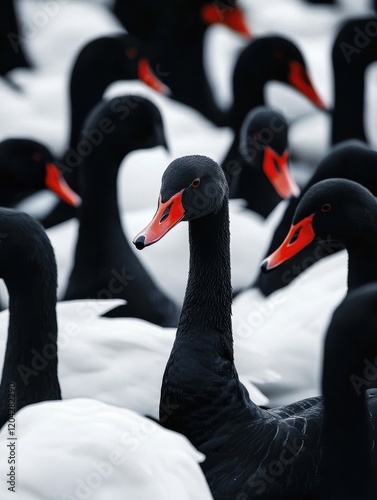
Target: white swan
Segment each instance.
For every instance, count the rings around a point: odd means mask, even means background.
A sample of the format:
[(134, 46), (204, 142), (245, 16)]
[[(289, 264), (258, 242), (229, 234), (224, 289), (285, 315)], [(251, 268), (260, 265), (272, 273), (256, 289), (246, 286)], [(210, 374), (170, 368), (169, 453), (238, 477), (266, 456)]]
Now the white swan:
[(76, 500), (81, 499), (102, 500), (106, 499), (117, 500), (143, 500), (152, 498), (158, 500), (172, 500), (178, 498), (184, 500), (211, 500), (212, 496), (199, 464), (205, 458), (189, 442), (184, 436), (164, 429), (159, 425), (128, 410), (88, 399), (77, 399), (36, 404), (23, 408), (16, 416), (16, 462), (14, 466), (16, 473), (15, 487), (16, 495), (10, 490), (12, 483), (7, 481), (11, 466), (6, 459), (6, 450), (10, 450), (8, 429), (5, 425), (0, 433), (0, 446), (3, 451), (0, 466), (0, 487), (3, 499), (21, 498), (25, 500)]

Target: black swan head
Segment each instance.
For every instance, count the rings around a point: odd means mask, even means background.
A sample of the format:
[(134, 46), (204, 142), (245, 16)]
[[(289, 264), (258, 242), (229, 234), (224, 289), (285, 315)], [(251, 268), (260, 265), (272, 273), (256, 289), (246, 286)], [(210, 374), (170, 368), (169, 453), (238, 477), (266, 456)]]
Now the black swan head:
[(35, 141), (21, 138), (15, 139), (7, 139), (0, 143), (0, 203), (4, 206), (11, 206), (18, 202), (23, 196), (36, 190), (48, 189), (54, 192), (64, 201), (73, 206), (78, 206), (81, 200), (79, 196), (73, 192), (66, 182), (60, 169), (54, 164), (54, 160), (52, 154), (47, 147)]
[(312, 242), (316, 238), (337, 240), (344, 244), (348, 249), (363, 245), (365, 246), (376, 238), (376, 234), (371, 233), (371, 228), (377, 227), (377, 203), (371, 192), (359, 184), (349, 180), (341, 179), (328, 179), (317, 183), (307, 191), (298, 205), (288, 234), (278, 249), (265, 259), (262, 265), (262, 270), (267, 272), (278, 266), (297, 254), (302, 249)]
[(210, 158), (198, 155), (194, 155), (175, 159), (168, 167), (163, 174), (160, 194), (157, 211), (151, 223), (133, 239), (136, 248), (141, 249), (158, 241), (171, 229), (182, 220), (191, 221), (210, 214), (219, 212), (228, 193), (228, 186), (223, 172), (220, 166)]
[(298, 196), (300, 191), (289, 170), (288, 159), (289, 159), (288, 146), (288, 125), (284, 116), (277, 111), (267, 107), (259, 106), (249, 112), (242, 125), (240, 135), (239, 151), (247, 168), (261, 169), (273, 186), (276, 192), (283, 198), (289, 198), (292, 196)]

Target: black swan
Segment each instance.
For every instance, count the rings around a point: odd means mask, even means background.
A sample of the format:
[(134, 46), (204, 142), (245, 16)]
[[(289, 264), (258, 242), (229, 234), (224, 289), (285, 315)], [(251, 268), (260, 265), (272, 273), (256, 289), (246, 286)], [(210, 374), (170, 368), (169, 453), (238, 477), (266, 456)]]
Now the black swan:
[[(377, 287), (375, 282), (358, 288), (350, 292), (334, 313), (326, 335), (324, 350), (322, 389), (324, 401), (324, 456), (321, 468), (321, 500), (332, 500), (336, 498), (347, 500), (374, 500), (377, 496), (376, 452), (375, 447), (377, 414), (373, 404), (373, 413), (369, 415), (370, 408), (367, 404), (368, 394), (366, 389), (376, 387), (377, 379), (377, 368), (375, 363), (377, 352), (377, 338), (376, 334), (377, 320)], [(374, 421), (370, 426), (370, 416)]]
[(4, 280), (10, 296), (9, 307), (9, 325), (7, 345), (0, 388), (0, 427), (9, 419), (8, 392), (14, 388), (15, 404), (14, 410), (17, 411), (27, 405), (42, 401), (62, 399), (57, 373), (57, 335), (56, 304), (57, 272), (54, 254), (51, 244), (41, 225), (29, 215), (4, 208), (0, 210), (1, 243), (0, 248), (0, 277)]
[(186, 0), (167, 0), (160, 2), (153, 0), (144, 0), (137, 2), (126, 2), (122, 0), (116, 0), (114, 7), (114, 12), (129, 32), (153, 46), (155, 50), (151, 54), (151, 66), (156, 69), (160, 77), (169, 87), (172, 91), (172, 98), (192, 107), (200, 112), (208, 119), (217, 125), (222, 126), (226, 125), (226, 116), (218, 106), (214, 98), (206, 73), (204, 59), (204, 48), (207, 29), (215, 23), (220, 23), (247, 37), (250, 35), (242, 10), (234, 0), (226, 0), (215, 3), (205, 0), (190, 1)]
[(56, 193), (64, 202), (76, 207), (80, 204), (81, 200), (72, 190), (66, 182), (61, 171), (56, 166), (51, 152), (45, 146), (38, 142), (32, 140), (19, 138), (20, 139), (6, 139), (0, 143), (0, 206), (11, 208), (15, 206), (26, 197), (39, 190), (48, 189)]
[(252, 40), (240, 54), (237, 60), (233, 74), (233, 103), (228, 113), (228, 122), (234, 132), (234, 138), (229, 150), (222, 163), (227, 176), (235, 174), (233, 163), (237, 161), (239, 143), (242, 124), (248, 112), (254, 108), (265, 104), (265, 87), (268, 82), (275, 81), (285, 83), (307, 97), (314, 105), (323, 110), (325, 106), (315, 89), (313, 85), (303, 56), (297, 45), (290, 40), (280, 36), (266, 36)]
[(230, 198), (240, 198), (246, 200), (246, 208), (256, 212), (265, 218), (269, 215), (282, 198), (298, 197), (299, 189), (292, 176), (289, 169), (288, 130), (288, 125), (284, 116), (276, 110), (263, 106), (259, 106), (248, 113), (242, 125), (237, 162), (239, 172), (233, 176), (230, 188)]
[[(228, 202), (228, 190), (225, 177), (220, 166), (207, 157), (191, 156), (174, 160), (164, 173), (157, 212), (150, 224), (134, 238), (134, 244), (141, 249), (156, 242), (183, 219), (189, 222), (190, 255), (190, 268), (186, 294), (180, 318), (175, 342), (164, 375), (161, 393), (160, 420), (166, 427), (182, 433), (207, 457), (202, 466), (215, 500), (264, 498), (269, 499), (317, 499), (320, 480), (319, 469), (323, 448), (323, 398), (311, 398), (269, 411), (263, 410), (254, 405), (239, 380), (233, 359), (233, 343), (231, 321), (231, 301)], [(330, 186), (330, 192), (337, 196), (337, 183), (348, 183), (355, 198), (372, 205), (377, 218), (377, 203), (368, 191), (349, 181), (326, 181), (335, 184)], [(369, 402), (375, 414), (377, 398), (371, 398)]]
[[(63, 172), (68, 183), (75, 190), (79, 189), (78, 173), (81, 163), (81, 151), (80, 136), (84, 122), (89, 112), (101, 99), (107, 87), (112, 83), (118, 80), (140, 80), (159, 92), (168, 93), (167, 87), (161, 83), (153, 73), (148, 62), (148, 50), (138, 39), (128, 34), (119, 34), (111, 36), (103, 37), (93, 40), (83, 47), (76, 59), (72, 69), (69, 86), (70, 104), (70, 127), (68, 147), (57, 163)], [(47, 228), (76, 216), (76, 210), (59, 203), (42, 221), (43, 225)]]
[(176, 326), (178, 317), (178, 307), (158, 287), (138, 259), (125, 237), (120, 217), (117, 198), (117, 178), (120, 165), (125, 156), (136, 149), (149, 148), (161, 145), (166, 147), (166, 143), (161, 115), (157, 107), (147, 99), (139, 96), (128, 95), (103, 102), (95, 107), (85, 123), (84, 129), (89, 130), (98, 129), (100, 123), (104, 120), (111, 124), (111, 131), (103, 136), (101, 143), (87, 156), (83, 157), (79, 172), (81, 185), (82, 203), (78, 214), (80, 225), (74, 260), (74, 264), (64, 298), (68, 300), (83, 298), (105, 298), (104, 291), (109, 291), (112, 298), (121, 298), (127, 301), (126, 305), (120, 306), (106, 315), (136, 317), (164, 326)]
[[(291, 198), (282, 218), (276, 228), (266, 253), (267, 257), (283, 240), (289, 229), (296, 208), (307, 191), (319, 181), (331, 178), (342, 178), (352, 180), (361, 184), (369, 189), (377, 197), (377, 153), (367, 147), (364, 143), (357, 141), (346, 141), (337, 146), (322, 160), (311, 178), (303, 189), (300, 198)], [(333, 241), (319, 241), (315, 240), (306, 247), (288, 262), (282, 264), (272, 273), (265, 274), (260, 271), (252, 286), (256, 287), (266, 296), (287, 285), (299, 276), (315, 262), (342, 249), (343, 245)]]
[(164, 173), (157, 212), (151, 223), (135, 237), (134, 244), (140, 249), (156, 242), (182, 220), (189, 221), (190, 253), (190, 268), (186, 294), (171, 355), (166, 368), (162, 384), (160, 411), (160, 420), (166, 427), (185, 434), (195, 446), (207, 456), (202, 466), (215, 499), (227, 500), (234, 498), (251, 499), (258, 495), (262, 498), (302, 498), (317, 490), (318, 482), (317, 472), (321, 451), (322, 398), (313, 398), (271, 411), (262, 410), (251, 401), (246, 390), (239, 380), (233, 358), (233, 345), (231, 319), (231, 300), (228, 203), (228, 186), (221, 167), (211, 159), (200, 156), (188, 156), (173, 161)]

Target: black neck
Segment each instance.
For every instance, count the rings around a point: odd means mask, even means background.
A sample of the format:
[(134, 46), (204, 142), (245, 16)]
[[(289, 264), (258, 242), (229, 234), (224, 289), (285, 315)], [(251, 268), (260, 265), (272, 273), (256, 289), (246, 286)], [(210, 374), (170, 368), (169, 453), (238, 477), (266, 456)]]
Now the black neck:
[(233, 361), (233, 346), (231, 316), (231, 308), (232, 296), (230, 270), (230, 256), (229, 243), (230, 239), (228, 201), (226, 201), (217, 215), (210, 215), (199, 218), (189, 223), (190, 259), (188, 282), (180, 320), (177, 332), (177, 338), (184, 337), (188, 331), (195, 332), (201, 339), (204, 331), (208, 331), (212, 339), (214, 330), (224, 348), (223, 355)]
[(248, 112), (258, 106), (261, 106), (265, 104), (264, 92), (264, 88), (267, 81), (262, 80), (255, 77), (253, 81), (248, 81), (248, 85), (245, 89), (245, 83), (241, 77), (233, 81), (233, 103), (230, 112), (230, 125), (235, 132), (239, 132), (243, 122)]
[[(79, 275), (82, 281), (89, 278), (80, 275), (85, 268), (89, 273), (89, 269), (97, 269), (109, 260), (120, 267), (127, 255), (122, 255), (128, 248), (123, 231), (119, 213), (117, 189), (118, 162), (111, 161), (110, 156), (102, 155), (96, 150), (96, 157), (84, 162), (80, 170), (80, 190), (82, 201), (78, 214), (80, 225), (75, 254), (75, 265), (71, 276)], [(101, 281), (98, 276), (91, 276), (95, 282)], [(82, 282), (81, 286), (90, 286)], [(65, 298), (73, 298), (69, 296)]]
[[(60, 388), (57, 373), (57, 324), (55, 308), (56, 304), (56, 278), (51, 278), (51, 271), (40, 262), (33, 268), (29, 265), (20, 263), (18, 273), (4, 279), (10, 295), (9, 308), (10, 318), (6, 351), (0, 390), (0, 426), (4, 424), (7, 419), (8, 401), (8, 390), (10, 383), (15, 383), (16, 408), (18, 410), (26, 405), (46, 400), (55, 400), (61, 398)], [(39, 258), (47, 260), (47, 265), (56, 265), (50, 261), (44, 252)]]
[(352, 347), (350, 352), (343, 352), (333, 346), (330, 350), (331, 356), (325, 350), (323, 378), (324, 414), (324, 424), (323, 429), (325, 438), (323, 460), (321, 466), (322, 486), (323, 494), (320, 500), (331, 500), (335, 498), (340, 498), (350, 500), (365, 500), (376, 497), (369, 497), (366, 493), (371, 485), (372, 474), (371, 459), (372, 448), (371, 444), (370, 421), (365, 393), (366, 385), (359, 382), (364, 380), (365, 363), (360, 366), (360, 353)]
[(120, 160), (115, 160), (108, 154), (102, 154), (98, 149), (95, 153), (95, 158), (88, 157), (88, 161), (84, 161), (80, 173), (80, 191), (82, 199), (82, 203), (79, 211), (80, 227), (93, 228), (99, 235), (98, 231), (105, 231), (106, 233), (113, 228), (121, 225), (118, 205), (117, 184), (117, 179)]
[[(229, 111), (222, 111), (216, 102), (205, 70), (203, 57), (204, 47), (205, 28), (196, 31), (194, 39), (192, 32), (177, 33), (172, 43), (170, 31), (167, 38), (161, 45), (160, 49), (153, 62), (154, 67), (159, 67), (168, 73), (164, 78), (164, 82), (171, 88), (173, 98), (196, 109), (217, 126), (224, 126), (228, 125), (229, 119)], [(180, 25), (174, 20), (175, 27)]]
[(0, 75), (4, 75), (16, 67), (26, 67), (30, 66), (24, 55), (22, 40), (22, 34), (19, 29), (14, 6), (14, 0), (5, 0), (2, 4), (2, 14), (0, 20)]
[(348, 248), (349, 259), (348, 274), (348, 289), (351, 290), (363, 285), (377, 281), (377, 263), (376, 259), (377, 251), (377, 243), (372, 238), (361, 248)]
[(351, 73), (348, 71), (336, 71), (334, 76), (335, 80), (335, 98), (332, 123), (332, 145), (348, 139), (358, 139), (366, 142), (366, 137), (364, 127), (364, 72), (360, 74), (356, 71)]
[[(246, 411), (250, 411), (253, 406), (244, 387), (240, 384), (233, 360), (233, 344), (231, 318), (231, 304), (232, 296), (230, 276), (229, 223), (228, 204), (227, 199), (219, 213), (200, 218), (189, 223), (190, 245), (190, 266), (188, 282), (175, 343), (164, 374), (161, 394), (160, 409), (160, 421), (170, 428), (184, 433), (197, 447), (208, 440), (227, 421), (232, 422)], [(218, 408), (222, 409), (220, 418)]]
[(82, 58), (79, 57), (72, 72), (70, 87), (70, 129), (68, 153), (72, 151), (77, 152), (77, 149), (83, 124), (90, 111), (101, 99), (105, 90), (115, 79), (114, 73), (107, 68), (105, 63), (99, 61), (93, 60), (86, 64), (82, 64)]

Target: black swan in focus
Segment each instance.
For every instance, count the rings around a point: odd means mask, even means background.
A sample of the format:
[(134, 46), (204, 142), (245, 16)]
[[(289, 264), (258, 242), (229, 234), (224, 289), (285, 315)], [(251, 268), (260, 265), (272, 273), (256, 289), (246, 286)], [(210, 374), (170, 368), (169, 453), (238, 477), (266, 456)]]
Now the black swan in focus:
[[(190, 255), (190, 268), (186, 294), (171, 355), (166, 368), (162, 384), (160, 411), (160, 421), (167, 427), (184, 434), (207, 457), (202, 466), (215, 500), (243, 499), (259, 498), (300, 498), (317, 491), (318, 481), (317, 473), (321, 450), (322, 398), (314, 398), (272, 411), (262, 410), (251, 401), (246, 390), (239, 380), (233, 358), (233, 345), (231, 319), (231, 300), (228, 203), (228, 186), (221, 167), (211, 159), (200, 156), (188, 156), (173, 161), (163, 175), (158, 210), (152, 221), (134, 240), (136, 247), (141, 249), (157, 241), (182, 220), (189, 221)], [(274, 467), (268, 468), (271, 463), (279, 464), (279, 474), (275, 474)], [(286, 459), (285, 466), (280, 462)]]

